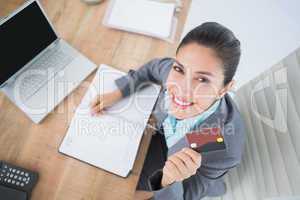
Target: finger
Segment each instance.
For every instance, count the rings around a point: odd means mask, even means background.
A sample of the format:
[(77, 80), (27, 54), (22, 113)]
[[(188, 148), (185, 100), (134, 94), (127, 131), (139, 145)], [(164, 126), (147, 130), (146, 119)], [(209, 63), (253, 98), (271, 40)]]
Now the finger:
[(201, 165), (201, 158), (202, 160), (201, 154), (189, 148), (185, 148), (184, 147), (183, 152), (189, 155), (198, 167), (199, 166)]
[(182, 179), (181, 175), (180, 174), (180, 173), (177, 168), (171, 161), (167, 161), (166, 164), (167, 172), (168, 176), (170, 176), (176, 181), (181, 181)]
[(100, 95), (98, 95), (91, 101), (90, 106), (91, 107), (95, 107), (100, 101)]
[(174, 181), (178, 181), (181, 180), (181, 176), (178, 170), (174, 164), (170, 161), (168, 161), (167, 167), (168, 171), (168, 175), (171, 176)]
[(171, 173), (171, 169), (170, 169), (168, 161), (165, 163), (164, 169), (163, 167), (163, 172), (164, 176), (165, 176), (170, 180), (175, 181), (176, 179), (176, 177)]
[(102, 103), (100, 103), (91, 109), (91, 113), (94, 115), (100, 113), (103, 109)]
[(101, 111), (95, 114), (93, 114), (97, 117), (99, 117), (101, 115), (105, 114), (105, 113), (102, 109)]
[(196, 170), (198, 169), (198, 165), (195, 164), (195, 163), (190, 156), (186, 153), (182, 151), (183, 152), (178, 153), (177, 156), (181, 158), (182, 161), (183, 159), (184, 164), (187, 166), (188, 170), (191, 174), (195, 174)]
[(172, 176), (174, 175), (170, 174), (170, 170), (165, 166), (163, 169), (163, 177), (166, 181), (168, 183), (172, 183), (177, 180), (176, 179), (176, 178)]
[(185, 178), (190, 175), (189, 171), (187, 167), (184, 163), (182, 159), (175, 154), (174, 155), (168, 158), (168, 160), (170, 160), (177, 168), (180, 173), (181, 177)]

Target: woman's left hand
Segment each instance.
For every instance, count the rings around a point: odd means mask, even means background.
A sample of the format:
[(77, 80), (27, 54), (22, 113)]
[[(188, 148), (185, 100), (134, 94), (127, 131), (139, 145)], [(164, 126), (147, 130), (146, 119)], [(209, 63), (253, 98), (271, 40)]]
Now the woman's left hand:
[(201, 165), (201, 154), (189, 148), (185, 148), (180, 151), (170, 156), (166, 162), (164, 167), (163, 170), (163, 175), (161, 183), (162, 187), (164, 187), (175, 182), (183, 181), (184, 180), (195, 174), (196, 174), (197, 170)]

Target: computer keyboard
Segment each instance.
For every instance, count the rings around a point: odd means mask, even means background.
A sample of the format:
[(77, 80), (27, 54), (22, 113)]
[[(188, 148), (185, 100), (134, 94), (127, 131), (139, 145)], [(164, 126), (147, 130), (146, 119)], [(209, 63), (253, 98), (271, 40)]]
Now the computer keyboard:
[(21, 99), (25, 101), (33, 95), (60, 71), (64, 69), (78, 54), (72, 49), (62, 45), (58, 44), (57, 46), (49, 50), (42, 55), (26, 69), (26, 71), (22, 73), (20, 77), (21, 79), (20, 83), (19, 92)]

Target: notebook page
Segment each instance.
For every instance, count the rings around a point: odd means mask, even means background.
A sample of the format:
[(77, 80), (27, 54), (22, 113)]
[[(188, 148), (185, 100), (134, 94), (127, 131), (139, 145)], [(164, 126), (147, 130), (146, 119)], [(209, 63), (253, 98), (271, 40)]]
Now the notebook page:
[[(96, 95), (115, 90), (117, 87), (113, 81), (126, 73), (124, 73), (102, 64), (99, 70), (98, 70), (94, 79), (88, 90), (77, 109), (71, 123), (67, 133), (60, 148), (60, 152), (64, 153), (78, 159), (116, 174), (125, 177), (132, 168), (141, 138), (154, 105), (160, 89), (159, 86), (153, 85), (142, 90), (122, 100), (107, 110), (105, 114), (97, 117), (90, 116), (90, 109), (89, 105), (91, 101)], [(137, 103), (143, 105), (143, 109), (138, 109)]]

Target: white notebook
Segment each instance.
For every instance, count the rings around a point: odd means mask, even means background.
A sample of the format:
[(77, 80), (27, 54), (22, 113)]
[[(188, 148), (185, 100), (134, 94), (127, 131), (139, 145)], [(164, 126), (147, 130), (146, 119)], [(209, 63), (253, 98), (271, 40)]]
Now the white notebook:
[(103, 23), (107, 26), (114, 28), (137, 33), (151, 36), (163, 39), (173, 38), (175, 33), (177, 21), (174, 16), (176, 5), (173, 3), (165, 3), (148, 0), (111, 0), (106, 12)]
[(123, 177), (126, 177), (132, 169), (143, 133), (145, 129), (150, 115), (154, 106), (160, 90), (160, 86), (152, 84), (123, 99), (111, 107), (106, 109), (105, 114), (101, 115), (97, 117), (91, 116), (90, 111), (89, 104), (94, 97), (98, 94), (102, 94), (117, 89), (114, 80), (126, 74), (106, 65), (101, 65), (96, 74), (88, 90), (77, 109), (75, 113), (65, 137), (59, 149), (60, 152), (95, 166)]

